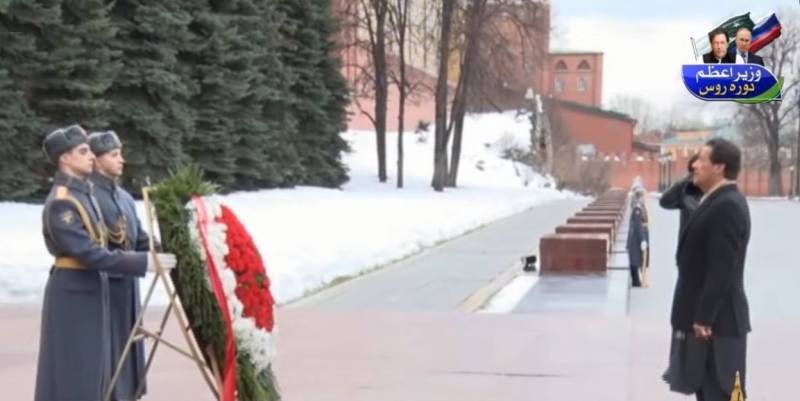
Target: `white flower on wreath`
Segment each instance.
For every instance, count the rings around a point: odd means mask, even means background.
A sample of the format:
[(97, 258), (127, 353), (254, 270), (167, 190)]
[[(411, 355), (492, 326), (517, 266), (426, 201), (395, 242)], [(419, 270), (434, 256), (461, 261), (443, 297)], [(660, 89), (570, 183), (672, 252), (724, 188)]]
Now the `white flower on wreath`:
[[(275, 336), (278, 327), (274, 327), (272, 332), (258, 328), (254, 318), (244, 316), (244, 306), (235, 293), (237, 285), (235, 274), (225, 262), (225, 258), (229, 252), (227, 244), (227, 225), (216, 220), (222, 215), (221, 205), (217, 201), (206, 198), (207, 213), (209, 217), (206, 228), (211, 249), (220, 274), (224, 292), (233, 321), (232, 322), (238, 350), (247, 354), (259, 372), (268, 368), (276, 353)], [(202, 260), (206, 262), (206, 256), (198, 228), (197, 207), (193, 201), (186, 206), (191, 213), (189, 221), (190, 235), (195, 246), (201, 255)], [(207, 273), (207, 290), (213, 292)]]

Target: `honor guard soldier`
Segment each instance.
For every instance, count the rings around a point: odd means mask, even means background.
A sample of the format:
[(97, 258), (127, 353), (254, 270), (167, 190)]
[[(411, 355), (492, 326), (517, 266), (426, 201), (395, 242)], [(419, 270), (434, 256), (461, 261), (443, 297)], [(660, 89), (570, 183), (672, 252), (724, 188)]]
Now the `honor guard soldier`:
[[(109, 250), (138, 251), (150, 251), (149, 238), (137, 216), (133, 197), (119, 185), (119, 180), (122, 175), (125, 161), (122, 155), (122, 145), (116, 133), (112, 131), (90, 133), (88, 140), (90, 148), (95, 157), (95, 167), (89, 179), (94, 185), (95, 194), (103, 219), (107, 225), (108, 241), (107, 246)], [(116, 368), (140, 310), (140, 293), (138, 277), (121, 274), (109, 273), (112, 368)], [(114, 398), (118, 400), (134, 400), (140, 398), (146, 390), (144, 380), (145, 361), (144, 354), (144, 344), (141, 340), (134, 343), (131, 352), (126, 358), (122, 371), (115, 385)]]
[(40, 343), (34, 400), (39, 401), (99, 401), (103, 396), (112, 374), (110, 304), (108, 273), (139, 278), (157, 265), (170, 270), (176, 263), (174, 255), (108, 249), (106, 228), (89, 180), (95, 158), (89, 147), (86, 133), (80, 126), (74, 125), (51, 132), (43, 141), (43, 150), (49, 161), (58, 167), (52, 188), (43, 207), (43, 234), (48, 251), (55, 257), (45, 289), (42, 313)]
[(644, 265), (646, 261), (646, 252), (648, 248), (649, 235), (647, 227), (647, 216), (646, 209), (644, 205), (644, 190), (641, 186), (634, 190), (631, 205), (631, 210), (626, 248), (629, 256), (629, 264), (631, 279), (631, 285), (634, 287), (642, 287), (642, 278), (640, 274), (640, 270)]

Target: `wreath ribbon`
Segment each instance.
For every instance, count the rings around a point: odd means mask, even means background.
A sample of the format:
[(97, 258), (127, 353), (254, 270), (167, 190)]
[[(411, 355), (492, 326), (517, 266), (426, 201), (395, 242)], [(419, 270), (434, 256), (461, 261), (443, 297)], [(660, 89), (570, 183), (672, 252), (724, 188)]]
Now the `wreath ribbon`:
[(206, 260), (213, 291), (223, 315), (226, 327), (226, 353), (222, 387), (221, 392), (221, 401), (236, 401), (236, 351), (234, 333), (231, 314), (225, 294), (223, 285), (219, 273), (219, 269), (213, 254), (207, 230), (207, 225), (209, 222), (206, 205), (202, 197), (193, 197), (193, 201), (197, 207), (198, 215), (198, 227), (203, 247), (206, 253)]

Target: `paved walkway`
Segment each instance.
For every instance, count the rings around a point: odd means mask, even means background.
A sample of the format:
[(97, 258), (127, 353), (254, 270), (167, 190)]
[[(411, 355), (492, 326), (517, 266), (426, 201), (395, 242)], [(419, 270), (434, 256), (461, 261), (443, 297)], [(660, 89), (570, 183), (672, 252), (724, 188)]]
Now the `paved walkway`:
[(307, 298), (295, 305), (325, 309), (354, 310), (405, 310), (444, 311), (457, 309), (474, 293), (511, 268), (521, 269), (520, 259), (523, 255), (538, 254), (539, 239), (544, 235), (554, 232), (556, 226), (561, 224), (590, 201), (586, 200), (563, 200), (543, 204), (513, 216), (499, 220), (454, 240), (447, 242), (375, 272)]
[[(676, 401), (692, 399), (668, 392), (659, 377), (664, 368), (668, 343), (668, 316), (675, 276), (674, 255), (678, 215), (658, 209), (651, 203), (652, 266), (651, 287), (630, 292), (629, 314), (605, 313), (617, 309), (539, 308), (503, 315), (458, 312), (447, 308), (378, 307), (380, 300), (372, 307), (314, 307), (285, 308), (278, 311), (280, 329), (279, 356), (275, 364), (286, 401), (451, 401), (526, 401), (535, 400), (572, 401), (597, 400), (620, 401)], [(753, 231), (748, 261), (746, 285), (750, 300), (754, 331), (750, 336), (749, 377), (750, 401), (780, 401), (796, 399), (796, 361), (800, 360), (800, 348), (792, 345), (800, 335), (799, 278), (796, 254), (795, 222), (800, 221), (800, 204), (786, 202), (752, 201)], [(31, 400), (38, 335), (38, 315), (35, 308), (0, 307), (0, 384), (6, 399)], [(203, 383), (192, 370), (192, 365), (170, 352), (162, 352), (155, 364), (146, 401), (211, 400)], [(587, 305), (574, 299), (575, 293), (596, 291), (575, 283), (563, 283), (576, 291), (562, 293), (562, 304)], [(545, 292), (541, 280), (532, 291)]]

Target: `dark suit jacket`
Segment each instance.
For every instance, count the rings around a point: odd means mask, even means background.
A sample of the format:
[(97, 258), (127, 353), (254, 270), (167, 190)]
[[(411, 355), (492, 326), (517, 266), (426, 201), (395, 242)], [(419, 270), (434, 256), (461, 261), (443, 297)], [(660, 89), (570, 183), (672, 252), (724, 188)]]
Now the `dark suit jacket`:
[(673, 329), (691, 332), (693, 323), (711, 326), (714, 337), (742, 336), (751, 330), (748, 303), (743, 284), (744, 268), (750, 233), (750, 219), (747, 201), (735, 185), (725, 185), (707, 197), (690, 217), (680, 237), (678, 248), (678, 265), (679, 273), (673, 301), (671, 319)]
[(751, 54), (748, 55), (748, 62), (753, 64), (757, 64), (763, 66), (764, 66), (764, 63), (763, 58), (757, 55), (751, 53)]
[(703, 55), (703, 62), (708, 64), (715, 63), (713, 64), (720, 63), (735, 63), (735, 55), (730, 53), (726, 53), (725, 57), (723, 58), (721, 62), (718, 62), (716, 58), (713, 56), (713, 52), (710, 52)]
[[(762, 57), (752, 53), (748, 53), (748, 63), (753, 64), (757, 64), (765, 67), (764, 62)], [(736, 55), (736, 54), (738, 50), (735, 49), (728, 53), (733, 61), (730, 62), (735, 63)]]

